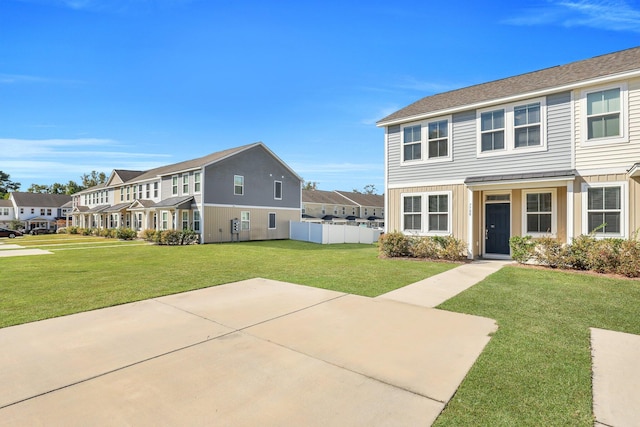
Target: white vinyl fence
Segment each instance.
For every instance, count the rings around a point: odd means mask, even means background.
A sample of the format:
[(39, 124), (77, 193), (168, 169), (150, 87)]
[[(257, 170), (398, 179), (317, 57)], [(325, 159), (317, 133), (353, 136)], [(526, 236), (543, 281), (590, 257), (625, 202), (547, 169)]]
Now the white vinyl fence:
[(371, 244), (377, 241), (382, 232), (371, 228), (349, 225), (321, 224), (306, 222), (292, 222), (290, 224), (290, 239), (323, 244), (358, 243), (367, 244)]

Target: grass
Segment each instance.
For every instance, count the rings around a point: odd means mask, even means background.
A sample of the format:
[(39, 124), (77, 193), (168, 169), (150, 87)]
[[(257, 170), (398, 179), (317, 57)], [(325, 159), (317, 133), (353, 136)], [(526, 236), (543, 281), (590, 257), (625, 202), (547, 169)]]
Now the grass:
[(40, 248), (52, 251), (54, 255), (0, 258), (0, 327), (4, 327), (99, 308), (257, 277), (284, 281), (366, 296), (375, 296), (452, 268), (455, 264), (421, 262), (406, 260), (379, 259), (374, 245), (321, 245), (292, 241), (249, 242), (208, 245), (176, 246), (159, 246), (84, 236), (44, 235), (40, 236), (28, 236), (5, 242), (32, 248)]
[(442, 309), (488, 317), (497, 320), (499, 328), (434, 426), (459, 426), (463, 425), (486, 426), (593, 426), (591, 376), (590, 327), (640, 334), (640, 280), (614, 279), (593, 275), (509, 266), (490, 276), (479, 284), (440, 305)]

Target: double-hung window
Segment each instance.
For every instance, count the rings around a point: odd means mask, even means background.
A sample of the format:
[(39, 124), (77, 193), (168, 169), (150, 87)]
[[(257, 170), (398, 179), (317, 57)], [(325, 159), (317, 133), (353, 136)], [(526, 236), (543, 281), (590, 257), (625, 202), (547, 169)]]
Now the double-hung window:
[(182, 230), (187, 230), (189, 227), (189, 211), (185, 211), (187, 210), (183, 211), (182, 212)]
[(422, 196), (418, 195), (412, 195), (410, 196), (405, 196), (403, 200), (403, 230), (408, 231), (422, 231)]
[(182, 177), (182, 194), (184, 195), (189, 193), (189, 175), (187, 174), (183, 174)]
[(234, 194), (237, 195), (243, 195), (244, 193), (244, 178), (243, 176), (235, 175), (234, 178)]
[(523, 234), (528, 234), (534, 236), (552, 235), (556, 233), (555, 214), (556, 193), (554, 189), (549, 190), (529, 190), (523, 191), (523, 209), (525, 217), (523, 223)]
[(241, 211), (241, 230), (245, 231), (246, 230), (250, 230), (250, 212), (248, 211)]
[(194, 193), (199, 193), (201, 190), (201, 173), (199, 172), (194, 172)]
[(583, 196), (586, 200), (586, 230), (582, 229), (586, 233), (595, 232), (596, 235), (608, 237), (613, 236), (619, 236), (623, 237), (626, 235), (624, 219), (625, 215), (624, 209), (625, 201), (625, 185), (621, 183), (614, 183), (606, 185), (585, 185), (586, 193), (583, 190)]
[(429, 232), (449, 232), (449, 194), (434, 194), (432, 195), (428, 195), (428, 200), (427, 209), (428, 221), (427, 223)]
[(270, 212), (272, 213), (268, 213), (268, 229), (276, 229), (276, 213)]
[(159, 189), (159, 185), (158, 182), (154, 182), (153, 184), (154, 192), (154, 198), (158, 198)]
[(429, 159), (449, 157), (449, 141), (448, 120), (441, 120), (439, 121), (428, 123), (428, 131), (427, 142), (428, 146), (427, 150)]
[(497, 110), (482, 112), (480, 117), (481, 127), (481, 151), (486, 152), (506, 149), (505, 148), (505, 110), (502, 109)]
[(421, 125), (414, 125), (405, 127), (403, 133), (403, 161), (420, 160), (421, 158), (421, 146), (422, 142), (421, 133)]
[(621, 92), (619, 87), (595, 92), (588, 93), (586, 96), (587, 138), (589, 140), (603, 138), (617, 137), (621, 135)]
[(535, 146), (540, 146), (542, 142), (541, 139), (541, 126), (540, 103), (531, 103), (533, 104), (522, 105), (514, 107), (514, 142), (515, 148)]
[(196, 210), (193, 213), (193, 229), (195, 232), (199, 232), (200, 230), (200, 212)]
[(172, 195), (178, 195), (178, 176), (176, 175), (177, 176), (172, 176)]

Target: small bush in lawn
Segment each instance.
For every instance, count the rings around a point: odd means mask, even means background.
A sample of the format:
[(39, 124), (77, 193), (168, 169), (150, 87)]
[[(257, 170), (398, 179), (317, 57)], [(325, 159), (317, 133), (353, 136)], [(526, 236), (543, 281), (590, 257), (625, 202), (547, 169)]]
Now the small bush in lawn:
[(619, 259), (620, 247), (625, 240), (609, 238), (608, 239), (596, 240), (593, 244), (588, 254), (588, 262), (591, 270), (601, 273), (614, 273), (617, 271), (620, 260)]
[(459, 239), (457, 239), (452, 236), (435, 236), (433, 240), (437, 241), (441, 248), (438, 254), (439, 258), (451, 261), (458, 261), (462, 260), (466, 258), (466, 254), (467, 248), (466, 243)]
[(389, 257), (402, 257), (410, 255), (409, 251), (410, 243), (410, 238), (402, 233), (397, 231), (395, 232), (383, 234), (378, 241), (379, 250), (382, 255)]
[(67, 234), (67, 228), (65, 227), (61, 227), (57, 229), (56, 233), (59, 234)]
[(180, 245), (181, 243), (181, 232), (177, 230), (164, 230), (161, 235), (161, 239), (160, 243), (166, 245)]
[(198, 243), (199, 239), (199, 234), (192, 230), (182, 230), (181, 233), (181, 245), (189, 245), (193, 244)]
[(509, 239), (509, 246), (510, 244), (512, 258), (519, 263), (525, 263), (530, 260), (533, 256), (535, 251), (536, 244), (529, 235), (524, 236), (514, 236)]
[(416, 237), (412, 239), (410, 247), (411, 256), (418, 258), (436, 259), (439, 258), (440, 245), (434, 240), (428, 237)]
[(570, 267), (579, 270), (590, 270), (589, 253), (592, 249), (597, 241), (593, 235), (589, 234), (590, 235), (581, 235), (572, 239), (572, 241), (568, 248), (567, 260), (566, 260)]
[(619, 251), (619, 263), (616, 269), (616, 273), (629, 277), (640, 277), (640, 241), (635, 238), (625, 240), (620, 244)]
[(567, 260), (568, 250), (558, 239), (550, 237), (545, 237), (537, 240), (536, 249), (533, 258), (540, 264), (555, 268), (567, 268)]
[(150, 242), (155, 242), (156, 240), (156, 234), (157, 234), (156, 230), (152, 229), (146, 229), (142, 231), (141, 236), (145, 241)]
[(79, 228), (76, 226), (72, 226), (68, 227), (68, 234), (79, 234)]
[(138, 233), (134, 230), (130, 228), (118, 228), (116, 232), (116, 236), (118, 239), (125, 240), (132, 240), (136, 238)]
[(78, 231), (80, 231), (82, 235), (87, 236), (91, 236), (93, 233), (93, 229), (91, 228), (83, 228)]

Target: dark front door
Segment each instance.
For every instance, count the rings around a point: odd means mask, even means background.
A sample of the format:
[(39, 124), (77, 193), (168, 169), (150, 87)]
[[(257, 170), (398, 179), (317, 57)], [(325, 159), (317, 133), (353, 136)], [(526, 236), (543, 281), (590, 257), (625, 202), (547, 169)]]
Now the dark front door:
[(510, 231), (510, 203), (491, 203), (485, 205), (485, 252), (489, 254), (499, 254), (510, 255), (509, 245)]

